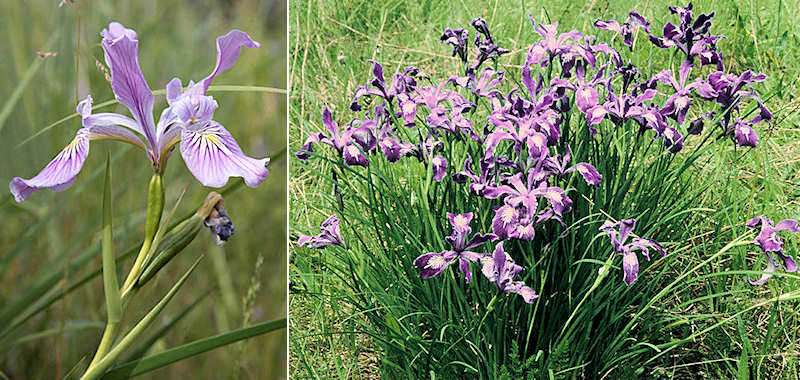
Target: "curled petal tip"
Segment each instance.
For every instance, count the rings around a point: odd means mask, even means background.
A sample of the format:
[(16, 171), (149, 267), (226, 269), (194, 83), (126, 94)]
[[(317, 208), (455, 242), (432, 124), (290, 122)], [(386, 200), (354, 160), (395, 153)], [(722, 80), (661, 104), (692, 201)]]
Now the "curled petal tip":
[(108, 27), (101, 32), (101, 36), (103, 37), (103, 41), (107, 41), (113, 43), (119, 40), (124, 37), (126, 37), (132, 41), (137, 41), (137, 34), (134, 30), (126, 28), (121, 24), (117, 22), (111, 22)]

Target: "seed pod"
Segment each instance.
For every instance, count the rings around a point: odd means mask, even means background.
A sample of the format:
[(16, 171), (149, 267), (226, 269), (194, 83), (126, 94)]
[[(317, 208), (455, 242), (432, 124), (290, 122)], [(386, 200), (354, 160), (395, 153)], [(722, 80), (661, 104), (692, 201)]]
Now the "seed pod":
[[(224, 207), (224, 200), (219, 196), (217, 201), (213, 203), (213, 205), (204, 221), (204, 225), (210, 228), (215, 245), (222, 246), (227, 241), (234, 232), (234, 227)], [(215, 193), (211, 193), (207, 198), (206, 203), (208, 204), (212, 201), (217, 198), (214, 194), (219, 195)]]
[(159, 244), (154, 257), (143, 271), (136, 283), (137, 287), (144, 285), (149, 280), (174, 257), (193, 241), (204, 225), (211, 228), (215, 243), (219, 245), (229, 238), (233, 231), (233, 227), (223, 206), (224, 200), (219, 193), (211, 192), (197, 212), (188, 219), (179, 224), (167, 233)]

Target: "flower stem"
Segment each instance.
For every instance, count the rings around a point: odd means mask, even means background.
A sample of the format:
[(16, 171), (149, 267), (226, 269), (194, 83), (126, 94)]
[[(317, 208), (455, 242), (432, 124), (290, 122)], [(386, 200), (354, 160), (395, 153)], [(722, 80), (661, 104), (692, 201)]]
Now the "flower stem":
[(164, 189), (161, 174), (155, 173), (151, 179), (149, 188), (147, 212), (146, 213), (145, 238), (138, 254), (135, 262), (122, 286), (122, 298), (126, 298), (144, 268), (143, 267), (144, 261), (150, 250), (154, 238), (157, 232), (164, 206)]
[(102, 207), (103, 211), (102, 218), (103, 223), (102, 232), (102, 263), (103, 269), (104, 291), (106, 299), (107, 313), (107, 323), (100, 343), (90, 365), (94, 364), (110, 350), (120, 324), (121, 316), (120, 293), (119, 289), (113, 243), (112, 216), (111, 193), (111, 178), (110, 155), (107, 160), (106, 167), (105, 186)]

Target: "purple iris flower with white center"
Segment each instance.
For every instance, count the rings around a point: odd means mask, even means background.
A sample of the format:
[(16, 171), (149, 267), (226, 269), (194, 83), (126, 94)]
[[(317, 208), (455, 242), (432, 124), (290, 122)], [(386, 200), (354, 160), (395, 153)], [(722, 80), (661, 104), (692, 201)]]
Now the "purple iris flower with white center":
[(112, 21), (101, 33), (105, 60), (110, 70), (112, 89), (117, 100), (129, 109), (134, 118), (114, 113), (92, 114), (92, 99), (90, 95), (78, 105), (77, 112), (82, 118), (83, 127), (76, 134), (75, 138), (37, 175), (30, 179), (14, 178), (10, 184), (10, 189), (18, 203), (23, 201), (36, 191), (45, 187), (59, 192), (71, 186), (87, 158), (90, 140), (109, 139), (127, 142), (142, 148), (147, 154), (156, 173), (161, 173), (174, 146), (179, 143), (182, 157), (190, 171), (204, 186), (222, 187), (232, 175), (242, 177), (248, 186), (256, 187), (268, 176), (268, 158), (257, 159), (246, 156), (230, 133), (221, 124), (211, 119), (218, 103), (205, 93), (214, 77), (232, 67), (239, 57), (242, 47), (256, 48), (260, 45), (242, 31), (235, 30), (217, 39), (217, 61), (213, 72), (197, 83), (190, 82), (185, 92), (181, 90), (180, 81), (176, 77), (167, 87), (167, 98), (170, 106), (164, 110), (158, 123), (154, 121), (153, 113), (154, 97), (140, 68), (138, 54), (138, 40), (136, 32)]
[(558, 22), (551, 24), (537, 24), (529, 14), (529, 18), (533, 25), (535, 31), (543, 38), (540, 42), (531, 46), (526, 56), (525, 64), (523, 67), (523, 75), (525, 75), (525, 69), (530, 70), (528, 66), (537, 64), (543, 67), (549, 65), (556, 56), (569, 49), (573, 42), (584, 40), (583, 36), (579, 31), (575, 30), (565, 33), (558, 34)]
[(608, 80), (603, 78), (606, 65), (600, 68), (592, 80), (587, 82), (585, 79), (585, 68), (583, 64), (576, 67), (576, 74), (577, 84), (558, 78), (554, 78), (551, 82), (552, 87), (561, 87), (575, 91), (575, 106), (590, 119), (589, 109), (590, 110), (599, 104), (599, 96), (598, 91), (594, 88), (598, 84), (603, 84)]
[(502, 241), (495, 248), (493, 255), (482, 258), (482, 274), (496, 285), (500, 291), (511, 293), (515, 293), (521, 296), (526, 303), (533, 303), (538, 297), (535, 291), (529, 287), (522, 281), (515, 281), (516, 277), (524, 268), (516, 264), (510, 256), (504, 250)]
[(735, 118), (733, 126), (734, 130), (734, 138), (738, 146), (757, 147), (759, 139), (755, 131), (752, 127), (753, 124), (751, 122), (745, 121), (739, 118)]
[(493, 231), (500, 239), (513, 238), (531, 241), (535, 235), (534, 226), (541, 221), (537, 214), (538, 208), (538, 199), (542, 197), (547, 199), (553, 212), (553, 216), (560, 219), (564, 212), (569, 212), (572, 202), (566, 195), (563, 189), (556, 187), (548, 186), (544, 181), (537, 183), (537, 179), (543, 176), (537, 175), (542, 169), (532, 168), (528, 171), (527, 181), (523, 182), (522, 173), (518, 173), (508, 178), (509, 185), (503, 185), (495, 187), (488, 187), (482, 196), (491, 199), (504, 197), (504, 204), (496, 210), (493, 220)]
[(755, 242), (760, 248), (766, 257), (768, 262), (768, 267), (757, 281), (747, 280), (752, 285), (763, 285), (768, 279), (772, 277), (777, 267), (775, 260), (771, 253), (775, 253), (782, 261), (784, 267), (787, 272), (793, 272), (797, 271), (797, 265), (794, 259), (789, 255), (785, 254), (783, 247), (784, 242), (777, 236), (777, 232), (782, 231), (788, 231), (792, 233), (800, 232), (800, 227), (797, 220), (789, 219), (783, 220), (775, 225), (773, 221), (763, 216), (759, 216), (749, 220), (746, 224), (747, 228), (754, 229), (761, 228), (758, 236), (756, 237)]
[(635, 227), (636, 221), (632, 219), (627, 219), (614, 223), (607, 221), (600, 227), (600, 231), (605, 232), (611, 240), (615, 252), (623, 255), (623, 269), (624, 275), (623, 280), (629, 286), (637, 279), (639, 268), (638, 258), (634, 250), (639, 249), (649, 262), (649, 248), (652, 248), (661, 253), (662, 258), (666, 253), (661, 244), (653, 240), (636, 237), (631, 238), (630, 243), (626, 244), (628, 237)]
[(602, 175), (597, 171), (595, 167), (590, 164), (586, 163), (577, 163), (574, 168), (577, 172), (582, 176), (587, 183), (596, 187), (599, 186), (602, 179)]
[(346, 248), (346, 246), (341, 236), (339, 225), (338, 215), (335, 214), (328, 217), (321, 225), (321, 231), (319, 234), (311, 236), (307, 235), (300, 235), (297, 242), (299, 246), (305, 246), (309, 248), (324, 248), (330, 245), (337, 245)]
[(472, 251), (474, 249), (482, 245), (488, 241), (494, 240), (496, 236), (492, 234), (482, 234), (478, 233), (470, 236), (472, 230), (469, 224), (473, 217), (473, 213), (457, 214), (446, 213), (453, 229), (451, 234), (444, 239), (451, 245), (453, 249), (435, 253), (428, 253), (421, 255), (414, 260), (414, 265), (418, 267), (421, 277), (425, 279), (436, 276), (443, 272), (443, 271), (458, 258), (459, 264), (459, 269), (464, 273), (466, 281), (470, 283), (472, 276), (469, 267), (469, 262), (479, 262), (485, 254)]
[(658, 92), (651, 89), (646, 90), (640, 95), (624, 93), (620, 96), (614, 94), (609, 83), (608, 101), (603, 106), (611, 120), (616, 124), (620, 125), (626, 121), (641, 116), (644, 111), (643, 106), (643, 102), (652, 100)]

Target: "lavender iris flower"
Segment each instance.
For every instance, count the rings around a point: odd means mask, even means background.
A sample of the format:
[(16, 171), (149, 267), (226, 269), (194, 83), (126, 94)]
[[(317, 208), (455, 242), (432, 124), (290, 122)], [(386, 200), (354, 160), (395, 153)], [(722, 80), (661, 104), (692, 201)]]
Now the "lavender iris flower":
[(797, 265), (794, 259), (789, 255), (785, 254), (783, 247), (784, 242), (777, 235), (777, 231), (788, 231), (792, 233), (800, 232), (800, 227), (797, 220), (789, 219), (783, 220), (776, 225), (773, 221), (763, 216), (759, 216), (747, 221), (746, 226), (751, 229), (756, 229), (760, 227), (760, 232), (755, 241), (766, 257), (768, 262), (768, 267), (758, 281), (747, 280), (752, 285), (763, 285), (768, 279), (772, 277), (774, 272), (777, 267), (774, 258), (770, 253), (775, 253), (782, 261), (784, 267), (787, 272), (793, 272), (797, 271)]
[(514, 281), (516, 277), (524, 268), (514, 263), (513, 259), (504, 251), (503, 242), (500, 242), (496, 247), (492, 256), (487, 256), (482, 259), (482, 273), (486, 278), (495, 283), (500, 291), (519, 294), (526, 303), (533, 303), (538, 297), (535, 291), (529, 287), (522, 281)]
[(421, 255), (414, 260), (414, 265), (418, 267), (421, 277), (425, 279), (436, 276), (443, 272), (448, 266), (457, 260), (459, 261), (459, 269), (464, 273), (466, 281), (470, 283), (472, 276), (469, 267), (469, 262), (479, 262), (484, 255), (483, 253), (477, 253), (472, 250), (496, 238), (494, 234), (475, 234), (470, 237), (471, 231), (470, 223), (473, 217), (473, 213), (457, 214), (448, 213), (447, 216), (453, 228), (451, 235), (448, 236), (444, 239), (451, 245), (452, 249), (436, 253), (428, 253)]
[(650, 23), (639, 13), (635, 10), (631, 10), (627, 21), (622, 24), (615, 20), (601, 20), (599, 19), (594, 22), (595, 27), (601, 30), (606, 30), (615, 32), (623, 37), (623, 43), (633, 51), (633, 38), (639, 28), (643, 29), (650, 35)]
[(217, 39), (217, 61), (212, 73), (198, 83), (190, 82), (186, 90), (182, 91), (179, 78), (167, 84), (167, 98), (170, 106), (164, 110), (159, 121), (155, 123), (153, 115), (154, 95), (148, 85), (140, 68), (138, 54), (138, 40), (136, 32), (112, 21), (101, 33), (105, 60), (110, 69), (112, 89), (117, 100), (129, 109), (134, 118), (114, 113), (92, 113), (92, 100), (91, 95), (77, 105), (77, 112), (81, 117), (83, 126), (68, 145), (37, 175), (30, 179), (14, 178), (10, 184), (10, 189), (17, 202), (25, 201), (35, 191), (45, 188), (60, 191), (71, 186), (87, 158), (90, 140), (110, 139), (130, 143), (146, 151), (155, 172), (161, 173), (174, 146), (180, 143), (181, 155), (191, 173), (205, 186), (222, 187), (232, 175), (242, 177), (248, 186), (256, 187), (267, 177), (269, 158), (257, 159), (246, 156), (230, 133), (221, 124), (211, 119), (218, 103), (205, 93), (215, 76), (231, 68), (239, 57), (242, 47), (256, 48), (260, 45), (242, 31), (235, 30)]
[(462, 28), (451, 29), (447, 27), (440, 38), (440, 42), (453, 46), (452, 56), (458, 55), (462, 61), (467, 62), (467, 45), (469, 32)]
[[(348, 128), (340, 132), (338, 124), (333, 119), (331, 111), (325, 106), (322, 115), (322, 121), (323, 125), (326, 129), (327, 133), (319, 132), (311, 133), (301, 148), (296, 154), (297, 158), (304, 160), (309, 157), (308, 153), (313, 151), (313, 145), (316, 143), (323, 143), (334, 147), (348, 166), (368, 166), (368, 161), (366, 157), (362, 152), (374, 149), (377, 143), (369, 127), (363, 126), (356, 128)], [(362, 138), (356, 138), (357, 134), (363, 136)]]
[(297, 242), (299, 246), (306, 246), (309, 248), (324, 248), (329, 245), (337, 245), (346, 248), (346, 246), (341, 236), (339, 225), (338, 215), (334, 214), (321, 223), (321, 231), (319, 234), (311, 236), (301, 234)]
[(708, 84), (700, 79), (688, 84), (686, 82), (693, 66), (690, 61), (683, 61), (679, 71), (679, 80), (676, 80), (671, 70), (665, 70), (656, 75), (653, 79), (672, 86), (676, 92), (668, 98), (662, 110), (663, 114), (671, 116), (677, 121), (679, 126), (685, 121), (686, 115), (691, 103), (690, 95), (692, 90)]
[(500, 239), (515, 238), (525, 240), (532, 240), (535, 234), (534, 226), (542, 221), (540, 216), (549, 214), (537, 214), (538, 208), (538, 199), (543, 197), (547, 199), (551, 207), (551, 211), (554, 217), (559, 218), (571, 209), (572, 202), (562, 189), (557, 187), (547, 186), (545, 182), (535, 183), (540, 176), (536, 167), (528, 172), (527, 181), (523, 182), (522, 173), (518, 173), (507, 180), (510, 185), (503, 185), (496, 187), (488, 187), (483, 196), (491, 199), (503, 197), (505, 203), (496, 210), (493, 220), (493, 231)]
[(611, 241), (615, 252), (623, 255), (623, 269), (624, 275), (623, 280), (629, 286), (637, 279), (639, 268), (638, 258), (634, 250), (639, 249), (649, 262), (649, 248), (652, 248), (661, 253), (662, 258), (666, 253), (662, 246), (654, 240), (636, 237), (631, 238), (630, 243), (626, 244), (628, 237), (635, 227), (636, 221), (632, 219), (627, 219), (614, 223), (607, 221), (600, 227), (600, 231), (605, 232)]

